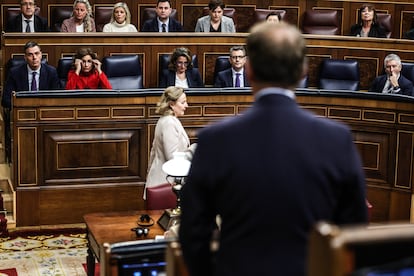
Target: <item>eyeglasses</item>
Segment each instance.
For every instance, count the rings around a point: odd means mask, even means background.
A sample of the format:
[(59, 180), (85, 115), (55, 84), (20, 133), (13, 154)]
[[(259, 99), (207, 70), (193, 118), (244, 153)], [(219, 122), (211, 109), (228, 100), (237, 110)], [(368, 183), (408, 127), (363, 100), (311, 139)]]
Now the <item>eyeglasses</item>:
[(245, 58), (245, 56), (231, 56), (231, 59), (235, 60)]
[(187, 67), (189, 63), (187, 62), (176, 62), (176, 65), (178, 66), (182, 65), (180, 66), (184, 66)]

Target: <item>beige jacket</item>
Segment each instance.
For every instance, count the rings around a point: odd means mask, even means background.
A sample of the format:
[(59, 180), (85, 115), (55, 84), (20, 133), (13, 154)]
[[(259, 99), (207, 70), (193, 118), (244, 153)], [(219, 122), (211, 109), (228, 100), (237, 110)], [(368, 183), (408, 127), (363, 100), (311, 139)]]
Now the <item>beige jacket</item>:
[[(183, 152), (189, 149), (190, 143), (189, 138), (178, 118), (173, 115), (168, 115), (160, 117), (155, 128), (153, 143), (151, 150), (146, 182), (146, 188), (156, 186), (162, 184), (167, 183), (166, 179), (167, 175), (162, 171), (162, 165), (167, 161), (173, 158), (173, 153), (177, 151)], [(144, 194), (144, 200), (145, 198), (145, 192)]]

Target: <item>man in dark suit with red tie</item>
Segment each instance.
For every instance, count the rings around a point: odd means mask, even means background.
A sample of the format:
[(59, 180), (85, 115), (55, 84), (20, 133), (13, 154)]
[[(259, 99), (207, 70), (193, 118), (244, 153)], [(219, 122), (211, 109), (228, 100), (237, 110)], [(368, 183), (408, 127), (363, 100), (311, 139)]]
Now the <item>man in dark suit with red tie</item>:
[(234, 46), (230, 48), (230, 52), (229, 61), (231, 65), (231, 68), (218, 72), (215, 82), (214, 87), (249, 87), (250, 85), (245, 73), (244, 66), (246, 62), (246, 52), (244, 46)]
[(3, 105), (4, 115), (6, 141), (6, 156), (10, 161), (10, 156), (7, 155), (11, 153), (7, 151), (11, 148), (7, 144), (10, 143), (10, 119), (11, 98), (12, 92), (25, 91), (52, 90), (61, 89), (61, 85), (55, 68), (42, 62), (42, 54), (40, 46), (35, 41), (28, 41), (24, 47), (24, 54), (25, 63), (21, 65), (18, 65), (9, 69), (7, 73), (7, 77), (3, 91), (1, 104)]
[(158, 0), (156, 8), (156, 12), (157, 16), (144, 22), (141, 32), (182, 32), (183, 28), (181, 24), (176, 20), (170, 17), (172, 11), (171, 4), (170, 0)]
[[(296, 26), (285, 23), (274, 24), (264, 22), (253, 27), (247, 39), (246, 48), (249, 59), (246, 63), (246, 73), (252, 87), (254, 102), (243, 114), (207, 127), (199, 132), (197, 146), (186, 182), (182, 188), (179, 238), (185, 262), (191, 276), (233, 276), (246, 275), (275, 276), (305, 276), (309, 234), (317, 222), (322, 220), (337, 224), (368, 223), (365, 178), (360, 157), (354, 144), (351, 130), (344, 124), (318, 116), (300, 107), (295, 100), (294, 90), (306, 71), (306, 44), (303, 36)], [(217, 251), (212, 250), (212, 237), (218, 237)], [(216, 222), (220, 233), (215, 235)]]
[(8, 20), (6, 24), (5, 32), (48, 32), (49, 30), (47, 20), (35, 14), (36, 6), (36, 2), (33, 0), (21, 0), (20, 4), (21, 8), (21, 13), (18, 15)]
[(381, 75), (374, 79), (373, 83), (369, 89), (369, 92), (387, 93), (394, 94), (401, 94), (410, 96), (414, 96), (413, 84), (410, 80), (406, 78), (401, 74), (402, 66), (401, 60), (399, 56), (395, 54), (389, 54), (385, 57), (384, 62), (385, 74)]

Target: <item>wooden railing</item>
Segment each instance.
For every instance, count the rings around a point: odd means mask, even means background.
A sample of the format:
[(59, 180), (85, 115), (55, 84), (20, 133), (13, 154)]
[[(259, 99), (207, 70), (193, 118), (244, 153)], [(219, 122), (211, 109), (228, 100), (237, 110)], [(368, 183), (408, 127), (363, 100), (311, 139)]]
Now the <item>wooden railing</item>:
[[(144, 90), (134, 91), (63, 91), (31, 93), (21, 92), (13, 96), (12, 122), (13, 138), (12, 182), (16, 191), (16, 226), (70, 223), (81, 222), (83, 214), (94, 212), (145, 209), (142, 194), (146, 173), (149, 153), (158, 116), (154, 112), (162, 90)], [(342, 121), (352, 128), (355, 143), (361, 154), (366, 175), (369, 202), (373, 205), (372, 221), (409, 220), (413, 218), (413, 205), (414, 99), (406, 96), (376, 94), (357, 92), (352, 93), (314, 90), (297, 91), (297, 101), (304, 108), (320, 116)], [(253, 98), (248, 89), (206, 89), (187, 90), (189, 106), (181, 120), (192, 141), (196, 142), (196, 132), (209, 124), (227, 117), (239, 115), (252, 104)]]

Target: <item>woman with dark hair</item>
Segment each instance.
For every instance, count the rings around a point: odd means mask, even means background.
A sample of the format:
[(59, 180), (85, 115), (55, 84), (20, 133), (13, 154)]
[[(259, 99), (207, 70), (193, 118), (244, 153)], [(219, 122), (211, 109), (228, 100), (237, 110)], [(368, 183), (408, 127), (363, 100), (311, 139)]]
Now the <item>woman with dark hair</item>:
[(280, 14), (275, 12), (272, 12), (268, 14), (265, 19), (268, 22), (273, 23), (277, 23), (281, 22), (282, 18), (281, 20), (281, 16)]
[(73, 67), (68, 73), (68, 78), (65, 89), (69, 90), (74, 89), (113, 89), (105, 74), (101, 68), (101, 62), (97, 59), (97, 55), (89, 48), (82, 48), (77, 51), (74, 57)]
[(222, 0), (210, 0), (208, 7), (209, 9), (209, 15), (204, 16), (198, 19), (195, 29), (195, 32), (223, 32), (232, 33), (236, 32), (235, 27), (233, 20), (229, 17), (223, 16), (224, 8), (225, 6)]
[(351, 35), (361, 37), (369, 37), (386, 38), (386, 32), (384, 28), (378, 23), (376, 10), (372, 4), (363, 4), (361, 8), (359, 9), (358, 14), (358, 23), (351, 27)]
[(187, 48), (182, 47), (180, 48), (176, 48), (171, 55), (168, 66), (168, 70), (164, 70), (163, 74), (160, 80), (160, 87), (176, 86), (184, 88), (199, 87), (204, 87), (204, 84), (202, 80), (199, 72), (197, 68), (193, 68), (191, 53)]
[(64, 20), (61, 27), (61, 32), (96, 32), (96, 29), (94, 20), (92, 17), (92, 8), (88, 0), (75, 0), (73, 6), (73, 12), (70, 18)]

